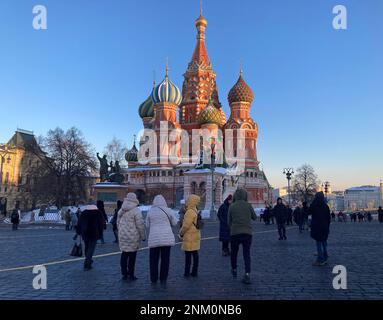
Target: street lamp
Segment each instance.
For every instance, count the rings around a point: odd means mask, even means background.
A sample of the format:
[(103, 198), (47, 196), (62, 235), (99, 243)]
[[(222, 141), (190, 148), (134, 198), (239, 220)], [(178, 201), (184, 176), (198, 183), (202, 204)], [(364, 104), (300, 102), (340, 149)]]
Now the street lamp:
[(215, 140), (213, 137), (211, 140), (211, 166), (210, 164), (211, 172), (211, 199), (210, 218), (211, 220), (215, 220), (215, 213), (214, 202), (215, 198), (214, 185), (214, 179), (215, 159)]
[(291, 206), (291, 197), (290, 184), (292, 177), (292, 176), (294, 173), (293, 168), (286, 168), (283, 170), (283, 174), (285, 174), (288, 182), (288, 201), (290, 208)]

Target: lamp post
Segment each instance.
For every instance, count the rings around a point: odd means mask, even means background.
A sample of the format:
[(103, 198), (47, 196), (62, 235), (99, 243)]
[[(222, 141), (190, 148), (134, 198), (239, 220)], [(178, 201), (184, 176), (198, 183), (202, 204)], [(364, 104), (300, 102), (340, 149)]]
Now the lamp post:
[(215, 220), (215, 213), (214, 202), (215, 198), (214, 185), (214, 180), (215, 160), (215, 140), (213, 137), (211, 140), (211, 166), (210, 164), (211, 172), (211, 199), (210, 218), (211, 220)]
[(292, 176), (294, 173), (293, 168), (285, 168), (283, 172), (284, 175), (285, 173), (288, 183), (288, 201), (290, 208), (291, 206), (291, 197), (290, 184), (292, 177)]

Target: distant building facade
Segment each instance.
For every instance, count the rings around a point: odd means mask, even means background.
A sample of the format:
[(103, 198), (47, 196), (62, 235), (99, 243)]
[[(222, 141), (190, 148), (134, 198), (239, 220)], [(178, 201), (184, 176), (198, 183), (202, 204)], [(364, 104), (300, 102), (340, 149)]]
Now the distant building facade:
[(357, 210), (361, 210), (365, 209), (368, 210), (375, 209), (383, 205), (383, 184), (381, 181), (380, 186), (366, 186), (356, 187), (350, 188), (345, 190), (344, 197), (345, 210), (351, 210), (349, 211)]
[(33, 132), (24, 130), (18, 129), (8, 142), (0, 145), (0, 210), (3, 214), (7, 211), (17, 208), (23, 210), (27, 210), (33, 207), (32, 199), (29, 192), (32, 181), (29, 173), (31, 167), (40, 165), (39, 159), (36, 155), (28, 150), (28, 144), (38, 144), (33, 134)]

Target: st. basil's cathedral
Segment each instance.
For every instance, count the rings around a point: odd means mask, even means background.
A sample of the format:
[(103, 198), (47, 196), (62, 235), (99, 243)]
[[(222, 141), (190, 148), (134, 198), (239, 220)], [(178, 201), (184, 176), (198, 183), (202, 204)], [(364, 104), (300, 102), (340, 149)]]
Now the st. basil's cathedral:
[[(216, 209), (229, 194), (233, 194), (238, 186), (247, 189), (249, 202), (255, 207), (264, 207), (269, 200), (270, 187), (264, 172), (260, 170), (257, 158), (257, 149), (258, 127), (250, 115), (250, 110), (254, 97), (252, 90), (245, 81), (241, 70), (237, 81), (228, 94), (228, 100), (231, 111), (228, 120), (220, 102), (215, 74), (206, 48), (205, 37), (206, 29), (208, 22), (201, 14), (195, 23), (197, 30), (197, 43), (190, 62), (184, 75), (182, 91), (170, 80), (167, 67), (165, 79), (158, 85), (154, 84), (151, 94), (139, 107), (138, 111), (142, 121), (144, 129), (150, 129), (158, 133), (161, 122), (166, 121), (169, 129), (182, 129), (187, 131), (191, 141), (192, 129), (222, 130), (231, 129), (235, 132), (238, 128), (245, 132), (244, 148), (245, 164), (241, 174), (237, 175), (233, 174), (233, 168), (224, 165), (219, 165), (212, 167), (188, 163), (172, 164), (150, 164), (142, 165), (138, 160), (139, 151), (136, 144), (127, 152), (126, 157), (128, 168), (125, 174), (126, 191), (135, 192), (143, 203), (150, 204), (155, 195), (162, 194), (166, 198), (168, 205), (178, 207), (182, 199), (186, 199), (192, 193), (202, 196), (202, 206), (209, 208), (214, 197), (214, 205)], [(139, 148), (143, 145), (142, 137)]]

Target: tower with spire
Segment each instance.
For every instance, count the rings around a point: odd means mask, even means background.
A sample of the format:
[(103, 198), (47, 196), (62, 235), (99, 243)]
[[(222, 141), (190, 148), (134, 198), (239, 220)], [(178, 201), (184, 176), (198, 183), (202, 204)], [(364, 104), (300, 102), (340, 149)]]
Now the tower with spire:
[(206, 33), (207, 21), (202, 14), (202, 5), (201, 7), (201, 13), (195, 23), (197, 31), (197, 42), (190, 62), (184, 75), (184, 81), (182, 91), (183, 100), (180, 109), (180, 122), (183, 128), (187, 130), (190, 134), (193, 129), (201, 128), (198, 119), (199, 115), (202, 110), (207, 107), (210, 97), (211, 99), (211, 104), (221, 112), (221, 119), (220, 128), (226, 122), (226, 118), (219, 100), (218, 91), (216, 83), (216, 75), (212, 67), (208, 54), (205, 41), (206, 37)]

